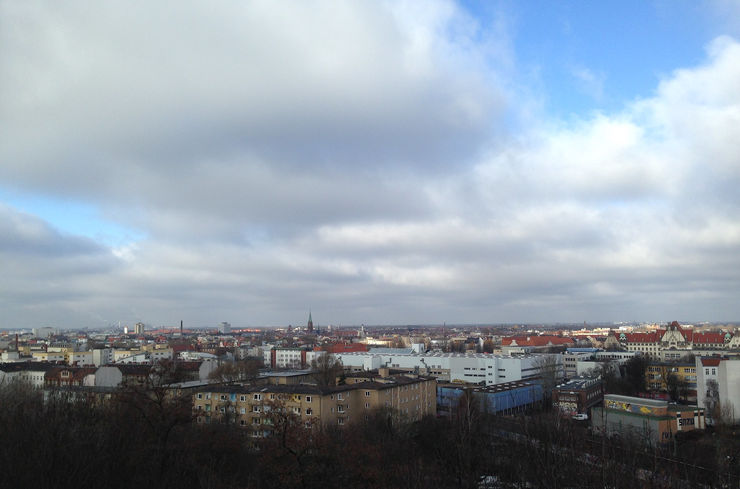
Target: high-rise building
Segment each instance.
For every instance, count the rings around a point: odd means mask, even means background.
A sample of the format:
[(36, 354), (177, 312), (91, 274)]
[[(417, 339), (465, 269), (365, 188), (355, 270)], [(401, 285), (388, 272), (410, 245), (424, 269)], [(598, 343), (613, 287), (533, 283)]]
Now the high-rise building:
[(230, 323), (226, 322), (221, 322), (218, 328), (219, 332), (223, 334), (230, 334), (231, 332), (231, 327)]
[(144, 334), (144, 329), (145, 327), (143, 323), (139, 322), (135, 324), (135, 329), (134, 333), (138, 335), (140, 335)]

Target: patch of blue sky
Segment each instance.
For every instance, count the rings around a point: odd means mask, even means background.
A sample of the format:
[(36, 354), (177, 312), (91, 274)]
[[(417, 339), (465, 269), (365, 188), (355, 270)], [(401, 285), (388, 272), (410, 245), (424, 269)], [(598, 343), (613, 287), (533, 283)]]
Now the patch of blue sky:
[(715, 37), (722, 34), (705, 2), (683, 0), (553, 1), (490, 2), (479, 0), (465, 0), (462, 4), (484, 27), (499, 19), (504, 19), (522, 79), (521, 83), (530, 84), (541, 92), (547, 116), (564, 119), (597, 111), (612, 112), (621, 110), (631, 101), (652, 96), (661, 78), (668, 77), (676, 69), (693, 66), (705, 59), (705, 46)]
[(120, 247), (144, 239), (146, 234), (138, 230), (123, 225), (104, 218), (96, 207), (86, 203), (60, 198), (24, 193), (0, 187), (0, 201), (18, 210), (35, 216), (43, 220), (55, 229), (64, 234), (84, 236), (104, 245), (112, 247)]

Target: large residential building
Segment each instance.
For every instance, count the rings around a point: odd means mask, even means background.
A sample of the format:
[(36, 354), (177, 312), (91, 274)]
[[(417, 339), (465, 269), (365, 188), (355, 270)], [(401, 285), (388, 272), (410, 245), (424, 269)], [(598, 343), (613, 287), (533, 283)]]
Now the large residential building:
[(681, 390), (685, 390), (689, 397), (695, 398), (697, 389), (697, 368), (695, 363), (678, 364), (674, 363), (650, 363), (646, 368), (645, 376), (646, 388), (650, 390), (669, 391), (673, 384)]
[(274, 429), (275, 416), (291, 416), (294, 421), (308, 427), (316, 425), (325, 426), (347, 424), (368, 419), (376, 410), (386, 408), (401, 420), (414, 421), (436, 413), (436, 378), (411, 375), (389, 375), (385, 373), (368, 380), (336, 386), (325, 387), (307, 384), (287, 385), (221, 386), (207, 386), (193, 394), (194, 414), (198, 423), (205, 423), (229, 421), (242, 426), (251, 427), (256, 436), (269, 436)]
[(706, 408), (708, 423), (715, 424), (720, 416), (724, 417), (726, 422), (740, 423), (740, 358), (728, 358), (712, 357), (706, 358), (696, 358), (697, 386), (697, 405)]
[(733, 336), (730, 332), (697, 332), (692, 329), (683, 327), (675, 321), (665, 328), (649, 332), (630, 333), (626, 332), (611, 332), (607, 344), (614, 345), (618, 344), (628, 351), (641, 352), (645, 355), (660, 361), (673, 361), (693, 353), (727, 349), (731, 343)]
[(436, 377), (440, 382), (460, 382), (487, 385), (523, 380), (531, 380), (545, 376), (563, 378), (562, 354), (541, 354), (514, 356), (505, 356), (471, 353), (417, 353), (407, 349), (372, 349), (368, 352), (336, 353), (335, 357), (341, 361), (345, 368), (353, 371), (372, 370), (385, 367)]

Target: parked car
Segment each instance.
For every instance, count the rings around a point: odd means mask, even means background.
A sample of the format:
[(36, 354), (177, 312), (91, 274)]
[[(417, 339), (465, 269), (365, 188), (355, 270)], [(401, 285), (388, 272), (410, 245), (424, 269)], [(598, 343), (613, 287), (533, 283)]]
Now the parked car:
[(584, 413), (580, 413), (572, 416), (573, 421), (574, 420), (581, 421), (588, 420), (588, 415)]

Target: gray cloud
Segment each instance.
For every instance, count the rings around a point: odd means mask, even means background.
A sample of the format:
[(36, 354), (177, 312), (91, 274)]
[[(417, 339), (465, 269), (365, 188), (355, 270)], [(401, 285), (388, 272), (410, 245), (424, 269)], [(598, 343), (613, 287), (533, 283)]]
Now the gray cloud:
[(85, 202), (96, 207), (104, 218), (141, 231), (145, 238), (115, 248), (56, 231), (52, 224), (7, 206), (0, 207), (0, 261), (3, 265), (3, 327), (49, 323), (71, 326), (142, 320), (156, 324), (211, 324), (225, 319), (236, 325), (298, 323), (310, 306), (321, 323), (373, 323), (567, 321), (645, 318), (733, 319), (738, 315), (740, 224), (738, 219), (740, 43), (726, 37), (712, 42), (705, 63), (667, 75), (650, 98), (634, 101), (619, 113), (598, 115), (568, 123), (544, 121), (511, 138), (509, 120), (535, 121), (529, 112), (536, 104), (510, 89), (516, 67), (501, 33), (486, 33), (452, 3), (435, 2), (416, 12), (413, 4), (303, 2), (291, 4), (225, 2), (216, 6), (182, 2), (175, 11), (151, 4), (0, 3), (0, 94), (0, 119), (8, 129), (0, 133), (0, 183), (6, 187)]

